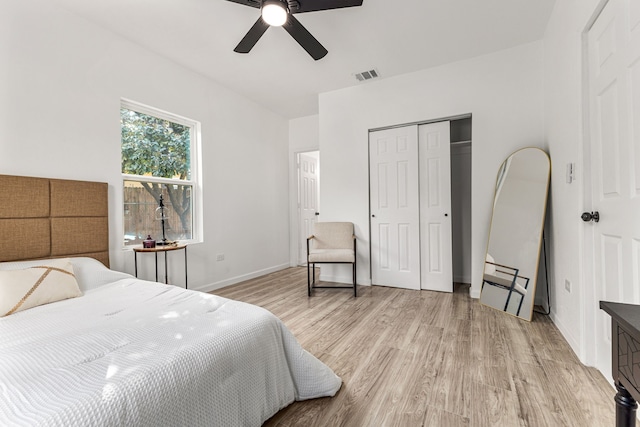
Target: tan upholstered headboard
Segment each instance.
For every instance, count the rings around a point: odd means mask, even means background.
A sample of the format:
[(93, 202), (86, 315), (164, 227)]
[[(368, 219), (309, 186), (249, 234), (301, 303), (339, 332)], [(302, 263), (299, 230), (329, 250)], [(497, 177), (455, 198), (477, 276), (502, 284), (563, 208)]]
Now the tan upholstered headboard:
[(108, 198), (108, 184), (104, 183), (15, 176), (0, 175), (0, 262), (33, 259), (78, 256), (93, 257), (109, 267)]

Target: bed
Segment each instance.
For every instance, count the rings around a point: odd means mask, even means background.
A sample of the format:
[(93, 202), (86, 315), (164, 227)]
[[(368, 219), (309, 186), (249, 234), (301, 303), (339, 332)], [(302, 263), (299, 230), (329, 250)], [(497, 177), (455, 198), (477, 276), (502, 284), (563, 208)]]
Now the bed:
[[(110, 270), (102, 247), (94, 242), (81, 248), (81, 253), (60, 253), (59, 248), (70, 245), (50, 237), (49, 248), (30, 258), (28, 249), (20, 248), (0, 253), (0, 293), (14, 276), (45, 268), (54, 272), (46, 280), (65, 269), (71, 269), (81, 295), (16, 311), (0, 319), (0, 425), (89, 426), (258, 426), (292, 401), (335, 395), (342, 381), (331, 369), (302, 348), (284, 324), (269, 312), (259, 307), (203, 293), (137, 279), (127, 274)], [(9, 221), (37, 218), (7, 213), (0, 208), (0, 231), (10, 229)], [(91, 238), (104, 239), (95, 232), (97, 212), (89, 214), (92, 232)], [(49, 234), (54, 227), (56, 211), (50, 201), (49, 217)], [(96, 186), (84, 183), (85, 187), (96, 193)], [(49, 190), (48, 197), (52, 201), (55, 192)], [(0, 176), (0, 189), (7, 176)], [(101, 190), (106, 200), (106, 183)]]

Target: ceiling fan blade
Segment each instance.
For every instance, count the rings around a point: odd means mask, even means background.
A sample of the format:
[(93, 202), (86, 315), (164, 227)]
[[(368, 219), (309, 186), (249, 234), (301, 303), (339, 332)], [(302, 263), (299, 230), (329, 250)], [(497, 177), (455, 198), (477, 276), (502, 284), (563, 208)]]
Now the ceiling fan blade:
[(300, 13), (318, 11), (360, 6), (361, 6), (364, 0), (289, 0), (288, 2), (291, 13)]
[(324, 57), (328, 52), (306, 29), (293, 15), (289, 14), (287, 20), (283, 26), (283, 27), (316, 61)]
[(269, 26), (264, 20), (260, 17), (255, 23), (236, 47), (234, 51), (238, 53), (249, 53), (261, 37), (265, 32)]
[(257, 8), (259, 9), (261, 6), (261, 2), (258, 0), (226, 0), (235, 3), (252, 7)]

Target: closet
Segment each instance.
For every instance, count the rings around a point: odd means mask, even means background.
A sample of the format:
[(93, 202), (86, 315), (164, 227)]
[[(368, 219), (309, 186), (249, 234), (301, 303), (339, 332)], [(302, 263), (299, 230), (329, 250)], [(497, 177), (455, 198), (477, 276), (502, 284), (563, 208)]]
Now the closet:
[(453, 214), (452, 223), (453, 282), (471, 284), (471, 172), (472, 168), (471, 153), (472, 144), (471, 117), (450, 121), (451, 137), (451, 182), (452, 210)]
[(371, 260), (372, 284), (379, 285), (453, 292), (453, 281), (470, 282), (471, 118), (466, 117), (401, 126), (371, 131), (369, 137)]

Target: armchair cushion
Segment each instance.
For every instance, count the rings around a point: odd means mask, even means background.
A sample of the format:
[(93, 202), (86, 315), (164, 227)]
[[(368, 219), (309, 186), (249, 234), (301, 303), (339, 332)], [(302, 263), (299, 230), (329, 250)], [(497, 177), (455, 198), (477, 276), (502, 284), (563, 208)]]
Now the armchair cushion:
[(353, 249), (311, 249), (308, 258), (308, 262), (314, 263), (316, 262), (320, 263), (327, 262), (338, 262), (353, 263), (355, 259), (354, 253)]
[[(510, 289), (513, 282), (513, 278), (505, 278), (494, 275), (487, 274), (485, 273), (482, 279), (486, 282), (500, 286), (506, 289)], [(524, 296), (527, 294), (527, 290), (523, 286), (516, 282), (513, 290)]]

